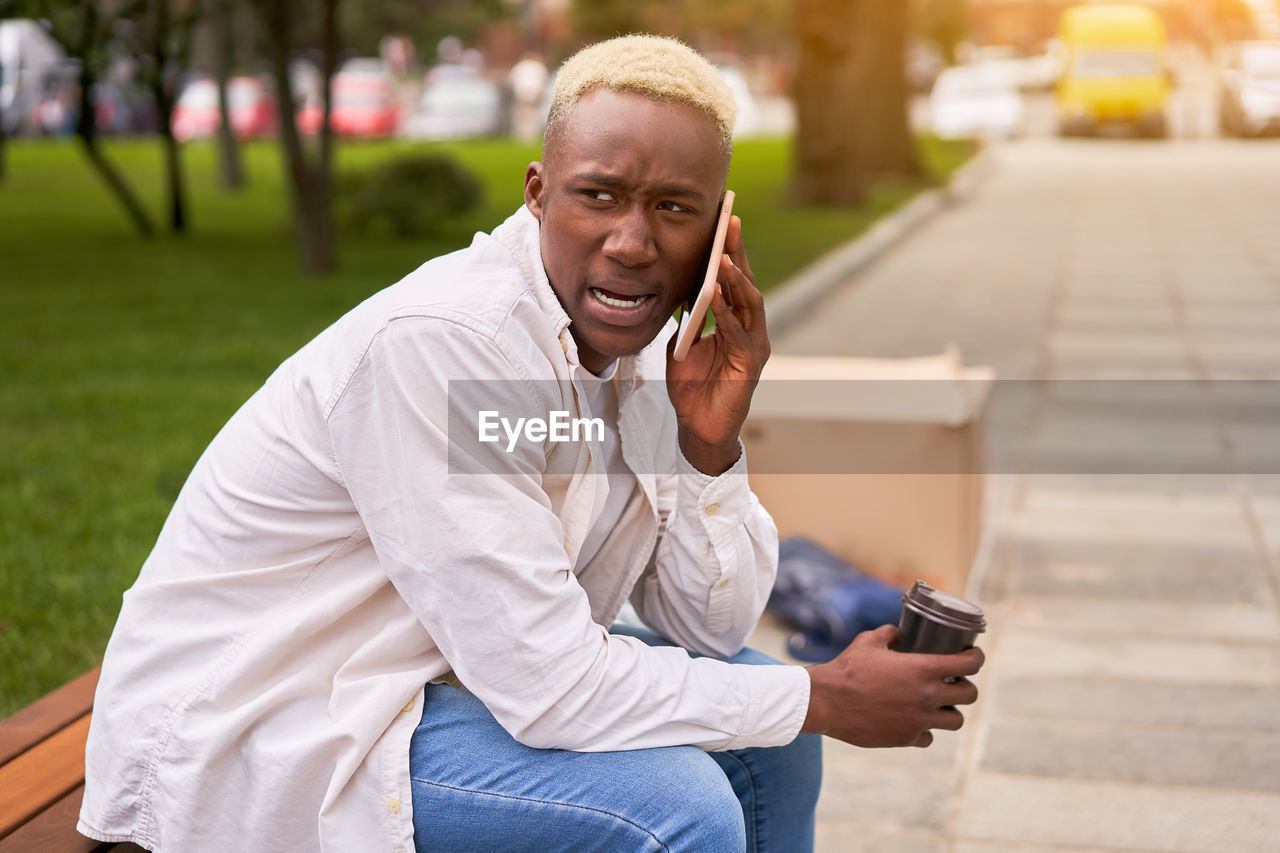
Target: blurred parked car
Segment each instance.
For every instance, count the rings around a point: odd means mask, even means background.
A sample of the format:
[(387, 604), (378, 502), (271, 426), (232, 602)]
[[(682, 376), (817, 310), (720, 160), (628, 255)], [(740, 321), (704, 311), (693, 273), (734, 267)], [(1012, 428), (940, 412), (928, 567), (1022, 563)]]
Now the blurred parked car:
[[(331, 81), (332, 101), (330, 123), (334, 134), (365, 138), (384, 138), (395, 134), (400, 123), (400, 105), (394, 82), (384, 63), (378, 59), (349, 59)], [(317, 101), (303, 106), (297, 117), (298, 128), (305, 133), (318, 133), (322, 122), (323, 104)]]
[[(273, 135), (277, 129), (276, 100), (264, 82), (254, 77), (241, 76), (231, 78), (226, 85), (230, 123), (237, 138), (246, 139)], [(217, 132), (220, 117), (216, 83), (212, 77), (200, 76), (191, 80), (183, 90), (175, 107), (172, 120), (174, 136), (180, 141), (211, 136)]]
[(414, 113), (406, 121), (401, 134), (414, 138), (429, 139), (452, 139), (497, 134), (502, 128), (502, 97), (499, 85), (475, 72), (428, 75), (428, 80)]
[(1280, 132), (1280, 41), (1270, 42), (1239, 42), (1229, 47), (1223, 69), (1220, 99), (1220, 122), (1223, 133), (1237, 136), (1258, 135), (1272, 131)]
[(1024, 115), (1023, 101), (1016, 84), (1008, 75), (982, 65), (948, 67), (938, 76), (929, 99), (931, 126), (934, 133), (943, 138), (1006, 137), (1015, 135), (1021, 131)]

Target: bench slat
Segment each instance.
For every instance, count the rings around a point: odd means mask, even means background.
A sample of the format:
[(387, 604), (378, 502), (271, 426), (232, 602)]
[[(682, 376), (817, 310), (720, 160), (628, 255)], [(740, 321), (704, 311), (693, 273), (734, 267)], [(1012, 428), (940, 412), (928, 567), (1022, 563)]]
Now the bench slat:
[(84, 776), (84, 750), (91, 716), (86, 714), (72, 724), (0, 767), (0, 838), (4, 838), (34, 816), (82, 783)]
[(47, 808), (8, 836), (0, 840), (0, 853), (37, 853), (42, 850), (51, 853), (91, 853), (110, 846), (80, 835), (75, 829), (84, 791), (80, 785)]
[(27, 707), (0, 722), (0, 765), (6, 764), (16, 756), (88, 713), (91, 709), (100, 669), (94, 669), (48, 694)]

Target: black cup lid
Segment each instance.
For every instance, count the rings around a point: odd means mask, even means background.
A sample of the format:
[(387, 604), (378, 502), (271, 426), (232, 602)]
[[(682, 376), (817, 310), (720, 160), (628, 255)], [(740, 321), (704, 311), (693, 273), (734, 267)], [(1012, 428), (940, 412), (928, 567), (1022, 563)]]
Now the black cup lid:
[(985, 630), (986, 626), (983, 609), (964, 599), (935, 589), (922, 581), (917, 581), (903, 599), (903, 604), (912, 608), (932, 619), (964, 629), (980, 632)]

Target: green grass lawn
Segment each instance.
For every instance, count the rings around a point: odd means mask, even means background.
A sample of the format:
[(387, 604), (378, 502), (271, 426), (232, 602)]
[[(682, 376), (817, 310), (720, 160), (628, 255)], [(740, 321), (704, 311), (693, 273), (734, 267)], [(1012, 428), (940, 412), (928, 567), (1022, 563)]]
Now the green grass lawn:
[[(189, 236), (139, 240), (70, 141), (18, 142), (9, 144), (7, 176), (0, 186), (0, 563), (0, 717), (8, 714), (99, 661), (125, 589), (133, 582), (188, 471), (219, 427), (282, 360), (364, 297), (390, 284), (433, 255), (465, 245), (475, 230), (489, 230), (520, 204), (523, 170), (538, 148), (501, 141), (445, 146), (482, 177), (488, 192), (482, 209), (429, 240), (342, 239), (339, 272), (318, 279), (300, 274), (292, 241), (277, 149), (266, 143), (245, 148), (251, 187), (233, 195), (216, 188), (212, 147), (192, 144), (185, 150), (193, 230)], [(784, 200), (790, 148), (781, 139), (739, 142), (729, 186), (736, 190), (753, 269), (762, 288), (775, 285), (826, 250), (844, 242), (928, 183), (879, 187), (857, 210), (795, 209)], [(157, 143), (121, 140), (109, 149), (158, 218), (162, 193)], [(945, 176), (972, 152), (968, 145), (926, 140), (921, 150), (933, 176)], [(339, 166), (348, 169), (421, 144), (383, 143), (343, 147)]]

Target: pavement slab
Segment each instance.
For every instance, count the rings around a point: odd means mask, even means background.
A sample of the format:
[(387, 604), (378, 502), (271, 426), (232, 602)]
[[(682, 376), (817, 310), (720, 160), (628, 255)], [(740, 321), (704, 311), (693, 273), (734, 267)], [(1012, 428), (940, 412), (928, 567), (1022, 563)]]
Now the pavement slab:
[(898, 832), (890, 833), (869, 828), (858, 824), (832, 820), (823, 822), (818, 826), (815, 848), (818, 853), (946, 853), (949, 848), (941, 835), (916, 833), (909, 835)]
[[(1280, 645), (1192, 639), (1181, 640), (1136, 638), (1123, 633), (1112, 636), (1083, 635), (1017, 626), (1003, 632), (998, 648), (988, 659), (983, 672), (988, 678), (1037, 677), (1050, 676), (1071, 677), (1088, 676), (1115, 679), (1150, 679), (1155, 673), (1161, 680), (1210, 688), (1246, 686), (1270, 689), (1280, 686)], [(997, 618), (1002, 610), (988, 607)]]
[(990, 689), (991, 712), (1002, 718), (1044, 718), (1059, 722), (1085, 721), (1093, 723), (1110, 723), (1149, 728), (1178, 727), (1185, 729), (1280, 735), (1280, 687), (1256, 687), (1175, 683), (1150, 677), (1142, 679), (1105, 677), (1083, 674), (1068, 676), (1025, 676), (1001, 680)]
[(957, 787), (957, 773), (954, 769), (888, 768), (828, 761), (824, 766), (823, 791), (818, 804), (818, 821), (830, 820), (883, 831), (905, 830), (941, 832), (946, 829), (951, 815), (951, 799)]
[[(1062, 538), (1055, 540), (1009, 537), (1001, 541), (993, 558), (1002, 594), (1021, 599), (1030, 596), (1076, 596), (1080, 610), (1090, 611), (1099, 603), (1109, 618), (1120, 615), (1104, 608), (1107, 603), (1124, 603), (1132, 610), (1140, 610), (1150, 602), (1162, 616), (1168, 615), (1167, 603), (1217, 603), (1274, 606), (1266, 565), (1254, 549), (1208, 544), (1117, 541), (1096, 541)], [(1132, 622), (1126, 617), (1124, 623), (1150, 626), (1152, 619), (1137, 613)], [(1205, 584), (1205, 575), (1213, 574), (1214, 584)], [(1195, 622), (1192, 612), (1187, 612), (1188, 621)], [(1244, 614), (1231, 610), (1231, 617)]]
[(1195, 728), (1174, 727), (1151, 731), (1146, 723), (1123, 725), (1086, 725), (1077, 720), (1000, 720), (991, 724), (979, 765), (982, 769), (1013, 774), (1142, 783), (1155, 783), (1280, 792), (1280, 732), (1269, 736), (1246, 732), (1225, 733)]
[[(1156, 639), (1220, 640), (1264, 644), (1280, 643), (1280, 624), (1272, 605), (1238, 601), (1206, 602), (1198, 599), (1174, 601), (1125, 596), (1107, 599), (1090, 596), (1053, 595), (1035, 596), (1021, 594), (1014, 598), (1005, 598), (1003, 615), (1006, 625), (1081, 635), (1125, 635)], [(1250, 597), (1269, 599), (1272, 594), (1265, 590), (1248, 590)], [(1001, 599), (1003, 594), (996, 593), (982, 598)]]
[(1162, 785), (1145, 785), (1057, 779), (979, 772), (966, 785), (956, 830), (959, 837), (975, 844), (1001, 841), (1190, 853), (1233, 853), (1273, 850), (1280, 834), (1280, 794), (1233, 790), (1215, 790)]

